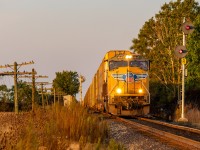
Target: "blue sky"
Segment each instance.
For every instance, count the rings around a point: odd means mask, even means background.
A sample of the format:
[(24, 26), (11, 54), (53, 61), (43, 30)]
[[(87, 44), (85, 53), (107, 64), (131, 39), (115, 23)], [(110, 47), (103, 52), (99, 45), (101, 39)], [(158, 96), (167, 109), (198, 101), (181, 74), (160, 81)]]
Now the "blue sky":
[[(0, 7), (0, 65), (11, 64), (15, 62), (20, 63), (33, 60), (36, 64), (22, 67), (21, 66), (20, 71), (26, 70), (30, 72), (33, 67), (37, 71), (38, 75), (46, 75), (50, 77), (47, 79), (40, 79), (39, 81), (51, 82), (55, 77), (55, 72), (62, 72), (63, 70), (76, 71), (86, 77), (86, 81), (83, 85), (83, 95), (84, 95), (102, 59), (107, 51), (115, 49), (129, 49), (132, 44), (132, 39), (137, 37), (137, 35), (145, 22), (156, 14), (164, 3), (169, 3), (171, 0), (138, 0), (140, 1), (128, 0), (73, 0), (19, 0), (15, 1), (11, 0), (0, 0)], [(9, 77), (0, 77), (0, 84), (13, 84), (13, 79)], [(1, 73), (3, 71), (11, 71), (8, 69), (1, 69)]]

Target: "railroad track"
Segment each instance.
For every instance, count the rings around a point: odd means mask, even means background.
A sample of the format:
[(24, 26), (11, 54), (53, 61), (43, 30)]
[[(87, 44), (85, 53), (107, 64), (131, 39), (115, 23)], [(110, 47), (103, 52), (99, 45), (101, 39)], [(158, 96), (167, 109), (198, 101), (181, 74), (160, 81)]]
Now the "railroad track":
[(182, 126), (175, 125), (163, 122), (147, 119), (143, 118), (135, 119), (126, 119), (117, 117), (116, 119), (121, 122), (123, 122), (138, 130), (149, 134), (164, 140), (175, 145), (183, 147), (186, 149), (199, 150), (200, 150), (200, 130)]

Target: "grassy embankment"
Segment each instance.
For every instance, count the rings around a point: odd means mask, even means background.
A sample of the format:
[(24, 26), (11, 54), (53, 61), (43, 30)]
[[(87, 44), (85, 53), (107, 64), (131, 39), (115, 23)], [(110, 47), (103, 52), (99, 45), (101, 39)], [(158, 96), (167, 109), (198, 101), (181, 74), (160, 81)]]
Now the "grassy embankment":
[[(196, 127), (200, 128), (200, 111), (197, 106), (193, 106), (192, 104), (187, 104), (184, 109), (184, 115), (186, 119), (187, 117), (188, 121), (189, 122), (183, 122), (183, 124), (190, 125), (194, 127)], [(178, 120), (181, 116), (182, 111), (180, 106), (179, 109), (177, 109), (175, 113), (175, 117), (174, 121), (177, 122), (178, 122)], [(182, 124), (181, 121), (180, 123)]]
[[(0, 135), (6, 137), (1, 141), (5, 146), (1, 148), (9, 149), (31, 150), (46, 149), (50, 149), (54, 150), (59, 149), (66, 149), (70, 147), (75, 147), (81, 149), (106, 149), (110, 150), (121, 149), (125, 149), (119, 144), (117, 144), (113, 139), (109, 140), (108, 135), (108, 126), (105, 120), (100, 116), (92, 115), (87, 112), (87, 110), (82, 107), (78, 104), (73, 104), (69, 107), (63, 107), (58, 105), (50, 107), (44, 110), (44, 109), (37, 108), (34, 113), (27, 113), (20, 116), (24, 117), (19, 117), (20, 113), (17, 118), (21, 118), (20, 121), (14, 121), (18, 124), (13, 126), (9, 129), (8, 135)], [(13, 136), (11, 138), (9, 134)], [(15, 136), (17, 138), (12, 138)]]
[(187, 110), (186, 108), (186, 117), (188, 120), (188, 122), (192, 124), (192, 125), (197, 127), (200, 128), (200, 110), (196, 107), (192, 107), (192, 109), (190, 105), (189, 105)]

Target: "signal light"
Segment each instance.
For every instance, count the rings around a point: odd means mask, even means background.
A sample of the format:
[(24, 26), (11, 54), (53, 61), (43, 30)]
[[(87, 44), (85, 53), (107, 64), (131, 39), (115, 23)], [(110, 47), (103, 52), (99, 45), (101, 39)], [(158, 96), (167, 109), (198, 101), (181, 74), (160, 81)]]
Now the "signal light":
[(194, 29), (194, 27), (192, 26), (186, 25), (188, 26), (185, 26), (186, 31), (187, 30)]
[(185, 46), (177, 46), (175, 49), (174, 54), (175, 52), (175, 54), (178, 58), (182, 58), (186, 56), (188, 52), (189, 51), (187, 51)]
[(179, 52), (180, 54), (185, 53), (187, 53), (187, 50), (180, 49)]
[(195, 27), (194, 28), (193, 24), (190, 22), (187, 21), (183, 23), (181, 29), (182, 27), (182, 31), (185, 33), (183, 34), (189, 34), (193, 32)]

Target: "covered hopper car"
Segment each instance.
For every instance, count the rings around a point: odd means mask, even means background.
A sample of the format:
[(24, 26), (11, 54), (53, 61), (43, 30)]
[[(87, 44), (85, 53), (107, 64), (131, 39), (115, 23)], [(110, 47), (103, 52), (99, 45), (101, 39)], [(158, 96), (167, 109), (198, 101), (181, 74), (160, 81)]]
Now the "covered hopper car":
[(149, 80), (148, 71), (149, 73), (149, 61), (143, 58), (139, 55), (132, 52), (128, 50), (112, 50), (107, 52), (100, 65), (92, 80), (92, 82), (89, 87), (85, 95), (84, 100), (84, 106), (107, 112), (117, 116), (128, 116), (141, 115), (145, 115), (149, 113), (150, 105)]

